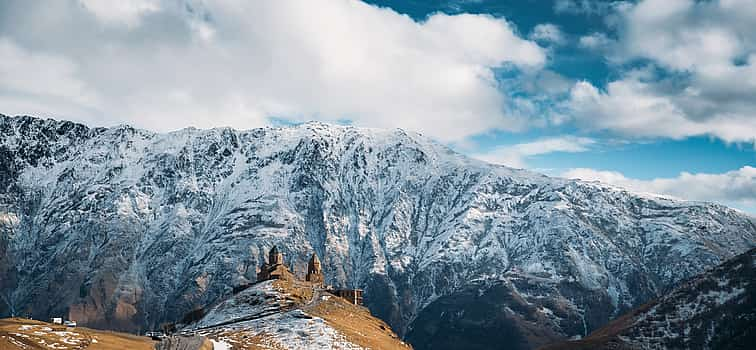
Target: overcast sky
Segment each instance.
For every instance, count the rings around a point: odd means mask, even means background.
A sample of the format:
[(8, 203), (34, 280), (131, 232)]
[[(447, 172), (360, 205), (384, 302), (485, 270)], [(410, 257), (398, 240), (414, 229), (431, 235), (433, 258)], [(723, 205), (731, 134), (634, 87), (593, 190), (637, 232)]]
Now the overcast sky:
[(241, 129), (313, 120), (419, 131), (471, 156), (506, 165), (537, 170), (551, 175), (599, 180), (645, 192), (655, 192), (688, 199), (717, 201), (756, 214), (756, 29), (756, 0), (648, 0), (644, 1), (540, 0), (411, 1), (301, 0), (250, 1), (246, 0), (61, 0), (57, 1), (3, 0), (0, 9), (0, 113), (32, 115), (74, 120), (101, 127), (124, 123), (161, 132), (191, 126), (203, 128), (230, 126)]

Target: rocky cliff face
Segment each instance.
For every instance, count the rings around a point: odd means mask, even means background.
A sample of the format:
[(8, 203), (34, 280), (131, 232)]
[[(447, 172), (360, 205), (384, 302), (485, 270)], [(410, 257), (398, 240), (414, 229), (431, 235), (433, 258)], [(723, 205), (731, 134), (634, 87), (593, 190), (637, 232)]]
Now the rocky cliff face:
[[(437, 316), (461, 325), (475, 323), (493, 329), (512, 329), (523, 348), (541, 344), (531, 334), (548, 334), (548, 339), (584, 335), (675, 284), (756, 245), (756, 226), (751, 218), (723, 206), (635, 194), (604, 185), (554, 178), (471, 160), (419, 135), (398, 130), (384, 131), (313, 123), (287, 128), (182, 130), (162, 135), (125, 126), (106, 129), (53, 120), (1, 116), (0, 121), (0, 243), (0, 314), (29, 313), (38, 318), (67, 313), (84, 324), (127, 330), (154, 327), (231, 293), (232, 287), (253, 281), (267, 249), (277, 244), (295, 268), (302, 269), (313, 250), (321, 256), (328, 284), (364, 288), (369, 309), (422, 349), (422, 340), (443, 335), (473, 341), (468, 334), (433, 325)], [(494, 320), (474, 311), (482, 302), (503, 312)], [(443, 313), (456, 298), (455, 314)]]
[(756, 249), (752, 249), (711, 270), (686, 281), (669, 293), (613, 321), (580, 341), (563, 342), (546, 347), (544, 350), (571, 349), (745, 349), (752, 348), (756, 341)]

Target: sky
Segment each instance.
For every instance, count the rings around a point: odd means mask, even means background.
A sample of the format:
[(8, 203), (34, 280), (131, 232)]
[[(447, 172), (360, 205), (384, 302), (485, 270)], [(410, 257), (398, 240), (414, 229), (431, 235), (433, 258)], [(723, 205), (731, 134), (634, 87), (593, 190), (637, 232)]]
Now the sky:
[(5, 0), (0, 5), (0, 113), (69, 119), (97, 126), (127, 124), (156, 131), (227, 126), (242, 129), (315, 120), (369, 127), (398, 128), (419, 132), (468, 155), (494, 163), (535, 170), (549, 175), (600, 181), (641, 192), (657, 193), (685, 199), (715, 201), (756, 215), (756, 31), (756, 0), (658, 0), (624, 1), (568, 0), (367, 0), (287, 0), (265, 1), (229, 0), (63, 0), (57, 1)]

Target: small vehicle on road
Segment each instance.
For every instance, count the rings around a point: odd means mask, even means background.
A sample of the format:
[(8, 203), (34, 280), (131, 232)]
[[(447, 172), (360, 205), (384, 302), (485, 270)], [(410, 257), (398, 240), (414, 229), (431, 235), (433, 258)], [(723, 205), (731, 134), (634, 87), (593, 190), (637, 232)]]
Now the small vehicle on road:
[(166, 338), (166, 336), (164, 332), (160, 331), (149, 331), (145, 333), (145, 336), (149, 337), (154, 340), (159, 341), (165, 338)]

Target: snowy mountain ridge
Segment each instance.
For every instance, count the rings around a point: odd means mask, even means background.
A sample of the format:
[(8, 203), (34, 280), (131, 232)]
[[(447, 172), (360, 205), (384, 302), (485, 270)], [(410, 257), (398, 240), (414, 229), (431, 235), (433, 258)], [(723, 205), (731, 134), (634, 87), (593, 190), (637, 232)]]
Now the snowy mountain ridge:
[[(206, 130), (188, 129), (162, 134), (121, 126), (114, 128), (92, 128), (69, 122), (33, 118), (0, 116), (0, 249), (0, 314), (29, 312), (38, 317), (64, 312), (84, 324), (130, 330), (155, 326), (229, 294), (234, 286), (251, 282), (266, 250), (276, 243), (296, 269), (315, 251), (321, 256), (329, 284), (364, 288), (370, 309), (408, 339), (420, 343), (438, 331), (426, 326), (439, 316), (432, 314), (458, 295), (469, 296), (471, 304), (453, 304), (461, 310), (470, 310), (483, 299), (503, 311), (489, 327), (512, 329), (523, 348), (542, 344), (531, 335), (537, 330), (545, 340), (584, 335), (623, 312), (660, 294), (678, 281), (694, 275), (756, 245), (756, 227), (752, 218), (723, 206), (634, 194), (611, 186), (549, 177), (470, 159), (417, 134), (396, 130), (380, 130), (312, 123), (289, 127), (239, 131), (227, 128)], [(444, 315), (451, 324), (476, 315)]]

